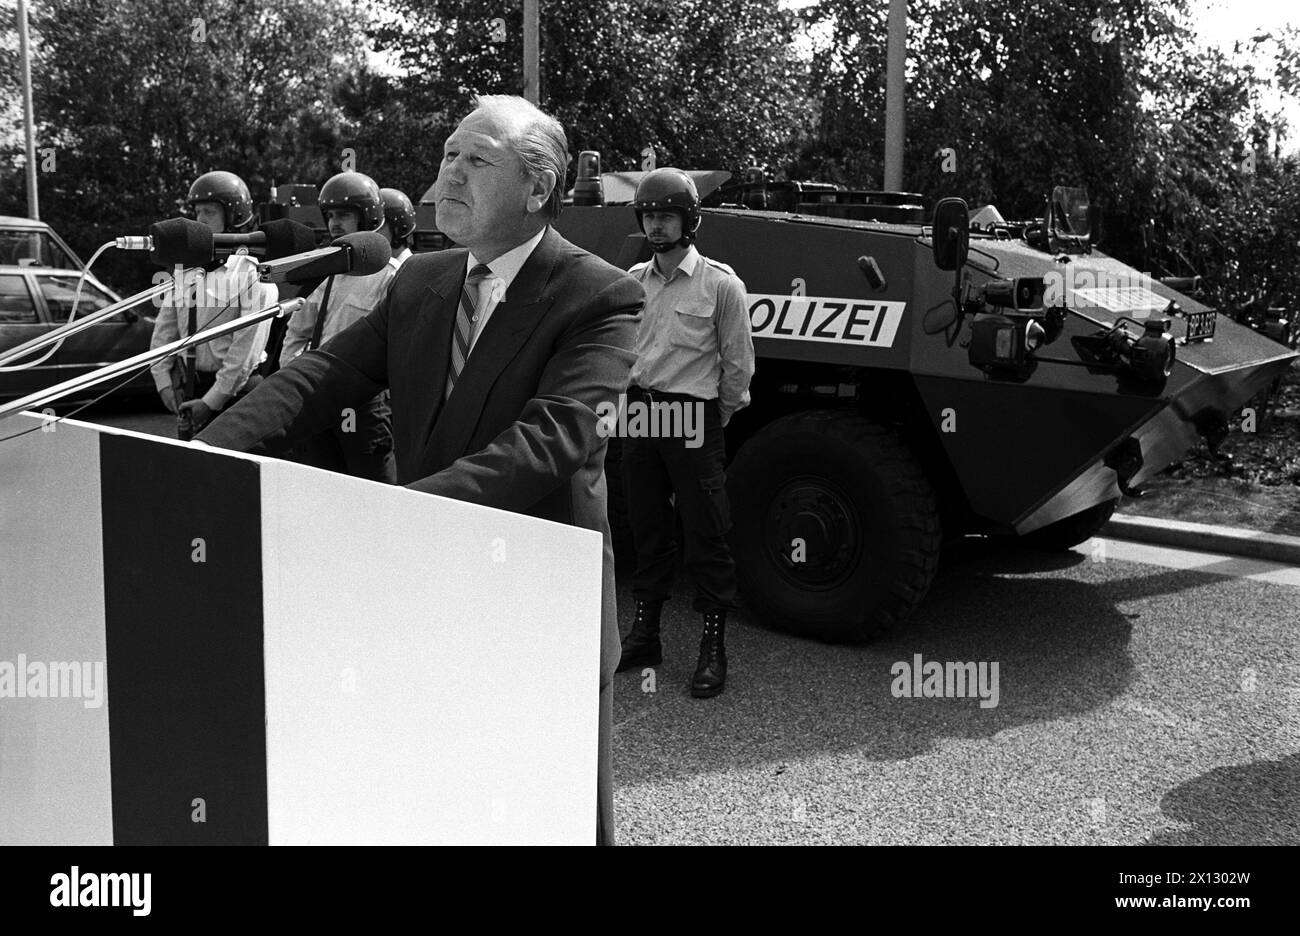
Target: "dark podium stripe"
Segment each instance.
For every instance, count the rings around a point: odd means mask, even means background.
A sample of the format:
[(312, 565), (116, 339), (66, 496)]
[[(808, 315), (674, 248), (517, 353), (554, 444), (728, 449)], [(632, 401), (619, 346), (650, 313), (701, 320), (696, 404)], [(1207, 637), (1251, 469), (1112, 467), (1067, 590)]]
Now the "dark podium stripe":
[[(119, 844), (264, 844), (268, 843), (259, 468), (254, 464), (107, 432), (100, 436), (108, 695), (114, 843)], [(207, 821), (196, 821), (199, 799)]]

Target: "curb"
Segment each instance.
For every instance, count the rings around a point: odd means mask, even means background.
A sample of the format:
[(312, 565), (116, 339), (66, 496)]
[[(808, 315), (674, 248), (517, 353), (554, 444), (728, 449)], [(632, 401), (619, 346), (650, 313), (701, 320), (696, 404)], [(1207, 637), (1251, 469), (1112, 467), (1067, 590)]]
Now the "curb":
[(1296, 566), (1300, 566), (1300, 537), (1158, 518), (1116, 514), (1101, 529), (1097, 535), (1206, 552), (1216, 552)]

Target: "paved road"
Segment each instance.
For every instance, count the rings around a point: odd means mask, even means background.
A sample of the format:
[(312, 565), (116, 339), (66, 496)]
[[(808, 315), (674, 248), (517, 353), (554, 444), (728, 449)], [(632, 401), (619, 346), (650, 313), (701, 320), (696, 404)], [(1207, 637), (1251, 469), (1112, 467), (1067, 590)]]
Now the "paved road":
[[(729, 633), (731, 669), (727, 691), (713, 700), (692, 700), (686, 688), (695, 660), (699, 624), (684, 591), (665, 611), (666, 660), (651, 676), (619, 674), (615, 700), (616, 806), (620, 843), (1111, 844), (1300, 844), (1300, 569), (1098, 539), (1060, 556), (1033, 555), (969, 539), (947, 550), (932, 592), (909, 624), (862, 647), (827, 646), (762, 629), (747, 611)], [(893, 665), (919, 655), (923, 661), (998, 663), (998, 705), (982, 708), (979, 698), (900, 698), (891, 691)], [(168, 435), (173, 417), (138, 409), (94, 411), (93, 420)], [(623, 586), (619, 598), (623, 620), (630, 623), (632, 599)]]
[[(1263, 564), (1097, 540), (1065, 556), (1030, 555), (969, 540), (947, 551), (932, 592), (909, 624), (861, 648), (823, 645), (762, 630), (748, 613), (731, 633), (729, 688), (715, 700), (693, 700), (684, 688), (694, 662), (697, 623), (683, 597), (670, 616), (669, 644), (652, 693), (633, 672), (617, 677), (615, 746), (619, 832), (622, 843), (1101, 844), (1300, 844), (1300, 572)], [(978, 698), (895, 698), (891, 667), (918, 654), (926, 661), (999, 662), (999, 704), (982, 708)], [(620, 591), (624, 620), (631, 620), (631, 598)]]

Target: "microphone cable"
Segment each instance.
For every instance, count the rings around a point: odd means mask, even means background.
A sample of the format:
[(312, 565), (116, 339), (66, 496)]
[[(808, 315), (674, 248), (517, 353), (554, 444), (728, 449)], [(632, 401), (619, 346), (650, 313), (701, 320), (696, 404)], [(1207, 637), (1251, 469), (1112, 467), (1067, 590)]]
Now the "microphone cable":
[(192, 338), (201, 333), (234, 304), (235, 299), (231, 299), (203, 322), (197, 329), (195, 335), (185, 336), (184, 343), (162, 358), (141, 365), (128, 373), (125, 377), (97, 396), (64, 415), (47, 416), (39, 425), (5, 436), (0, 436), (0, 444), (35, 431), (46, 430), (48, 426), (55, 425), (63, 420), (72, 418), (86, 409), (97, 404), (157, 364), (172, 360), (178, 355), (192, 347), (206, 342), (194, 342)]
[[(74, 323), (86, 279), (96, 261), (104, 251), (115, 246), (115, 241), (109, 241), (99, 247), (92, 255), (88, 263), (82, 269), (74, 296), (73, 304), (66, 322), (61, 323), (56, 326), (61, 328)], [(59, 350), (68, 337), (64, 335), (48, 348), (41, 357), (27, 362), (0, 367), (0, 373), (20, 372), (40, 366)], [(47, 297), (46, 304), (50, 305)]]

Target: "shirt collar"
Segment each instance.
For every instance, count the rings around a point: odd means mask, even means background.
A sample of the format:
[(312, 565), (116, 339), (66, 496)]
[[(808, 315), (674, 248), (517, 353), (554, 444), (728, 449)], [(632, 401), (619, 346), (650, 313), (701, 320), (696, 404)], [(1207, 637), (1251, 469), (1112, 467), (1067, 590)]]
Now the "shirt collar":
[[(528, 240), (503, 254), (487, 264), (494, 278), (501, 281), (503, 291), (508, 289), (522, 267), (540, 242), (546, 231), (545, 227)], [(479, 262), (471, 252), (467, 256), (467, 275)]]
[[(691, 245), (674, 271), (680, 270), (687, 276), (693, 276), (696, 268), (701, 258), (697, 249)], [(656, 260), (652, 257), (648, 264), (649, 272), (667, 281), (674, 274), (664, 277), (659, 271)]]

